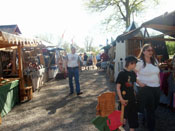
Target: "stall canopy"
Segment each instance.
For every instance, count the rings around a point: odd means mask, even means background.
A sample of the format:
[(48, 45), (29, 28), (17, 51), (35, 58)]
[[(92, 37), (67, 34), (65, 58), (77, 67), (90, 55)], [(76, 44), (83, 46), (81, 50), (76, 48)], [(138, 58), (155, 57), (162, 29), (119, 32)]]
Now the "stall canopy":
[(130, 25), (124, 32), (125, 33), (130, 32), (130, 31), (135, 29), (139, 27), (138, 26), (136, 22), (134, 20)]
[(175, 37), (175, 11), (174, 11), (170, 13), (167, 13), (166, 11), (166, 13), (160, 16), (146, 22), (142, 24), (142, 27), (151, 28), (155, 30), (159, 31), (165, 34), (170, 36)]
[[(174, 11), (170, 13), (166, 13), (158, 17), (152, 19), (146, 22), (145, 22), (139, 27), (135, 29), (133, 28), (127, 32), (125, 32), (117, 37), (116, 40), (117, 41), (123, 41), (129, 39), (130, 39), (137, 36), (137, 35), (140, 31), (144, 33), (144, 36), (144, 37), (138, 39), (145, 39), (150, 40), (148, 39), (153, 39), (155, 38), (151, 38), (150, 38), (148, 33), (147, 28), (150, 28), (160, 32), (166, 35), (167, 35), (171, 36), (175, 38), (175, 11)], [(174, 41), (174, 39), (158, 39), (157, 38), (154, 39), (160, 40), (165, 40)], [(148, 37), (146, 39), (145, 35), (146, 36), (145, 34), (147, 34)], [(144, 32), (142, 29), (144, 29), (145, 28)]]
[(103, 47), (100, 49), (109, 50), (111, 46), (111, 45), (107, 45)]
[(58, 50), (65, 50), (62, 48), (52, 47), (48, 47), (47, 50), (51, 51)]
[(21, 35), (16, 35), (1, 31), (0, 32), (0, 48), (2, 48), (12, 46), (19, 46), (17, 45), (26, 46), (33, 46), (42, 45), (42, 41), (38, 39), (34, 38), (28, 38)]
[(141, 33), (142, 34), (140, 30), (142, 28), (140, 27), (138, 28), (137, 24), (133, 21), (130, 26), (126, 29), (124, 33), (120, 35), (116, 38), (116, 41), (123, 41), (127, 39), (129, 39), (135, 36), (136, 36), (136, 35)]

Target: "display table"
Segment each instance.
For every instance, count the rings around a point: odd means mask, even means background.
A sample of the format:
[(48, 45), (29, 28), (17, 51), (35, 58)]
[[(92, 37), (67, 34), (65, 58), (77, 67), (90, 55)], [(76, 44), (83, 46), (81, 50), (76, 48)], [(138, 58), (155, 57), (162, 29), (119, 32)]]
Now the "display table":
[(1, 83), (0, 90), (0, 109), (1, 115), (2, 117), (6, 115), (9, 111), (10, 112), (13, 107), (18, 103), (19, 103), (19, 79), (17, 78), (9, 78), (8, 81), (3, 84), (3, 86)]

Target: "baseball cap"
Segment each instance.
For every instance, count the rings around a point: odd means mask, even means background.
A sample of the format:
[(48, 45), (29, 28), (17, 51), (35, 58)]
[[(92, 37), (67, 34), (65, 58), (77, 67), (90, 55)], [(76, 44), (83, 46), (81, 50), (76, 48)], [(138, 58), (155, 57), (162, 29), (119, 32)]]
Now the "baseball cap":
[(136, 57), (132, 55), (128, 56), (125, 58), (125, 60), (127, 63), (133, 62), (136, 62), (137, 64), (138, 61)]

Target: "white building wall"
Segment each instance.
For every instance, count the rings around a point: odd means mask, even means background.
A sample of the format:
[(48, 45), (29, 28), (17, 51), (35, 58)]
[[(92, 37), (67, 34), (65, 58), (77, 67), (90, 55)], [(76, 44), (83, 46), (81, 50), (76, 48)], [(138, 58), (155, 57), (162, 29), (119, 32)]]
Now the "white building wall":
[[(121, 66), (123, 66), (124, 67), (125, 65), (126, 49), (126, 41), (122, 42), (116, 42), (116, 47), (115, 62), (115, 71), (114, 75), (115, 81), (117, 77), (120, 70), (123, 69)], [(122, 58), (122, 63), (120, 59)]]

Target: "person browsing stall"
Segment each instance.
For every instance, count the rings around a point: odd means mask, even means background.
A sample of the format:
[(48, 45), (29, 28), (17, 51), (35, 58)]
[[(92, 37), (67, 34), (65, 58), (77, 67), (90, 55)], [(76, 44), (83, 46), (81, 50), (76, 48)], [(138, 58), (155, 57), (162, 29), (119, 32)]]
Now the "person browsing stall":
[(71, 53), (67, 55), (66, 66), (67, 66), (66, 70), (67, 68), (66, 72), (68, 72), (69, 82), (70, 91), (69, 95), (71, 95), (74, 93), (73, 80), (73, 76), (75, 80), (76, 90), (77, 95), (81, 95), (82, 93), (80, 90), (79, 75), (80, 60), (80, 56), (79, 58), (78, 54), (76, 54), (76, 50), (75, 47), (71, 47)]
[(86, 53), (84, 53), (83, 62), (83, 64), (85, 68), (85, 70), (87, 70), (86, 67), (87, 67), (87, 63), (88, 57)]
[[(125, 63), (125, 68), (121, 71), (119, 73), (116, 82), (116, 87), (118, 96), (121, 103), (121, 104), (125, 106), (124, 119), (124, 125), (126, 124), (126, 120), (128, 120), (130, 131), (134, 131), (136, 127), (137, 129), (138, 127), (138, 120), (137, 109), (136, 98), (134, 90), (134, 84), (136, 81), (136, 75), (134, 71), (132, 70), (136, 68), (137, 59), (133, 56), (129, 56), (125, 58), (126, 64)], [(121, 93), (124, 92), (125, 92), (125, 94)]]

